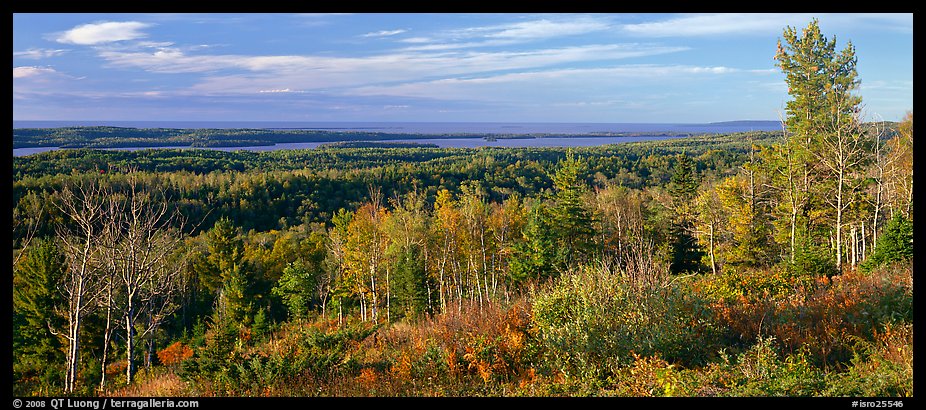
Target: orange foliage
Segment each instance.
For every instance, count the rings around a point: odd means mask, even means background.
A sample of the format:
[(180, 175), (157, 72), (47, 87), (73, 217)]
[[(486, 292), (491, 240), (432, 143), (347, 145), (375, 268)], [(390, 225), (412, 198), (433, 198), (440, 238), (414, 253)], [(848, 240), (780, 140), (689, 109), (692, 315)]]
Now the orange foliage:
[(183, 361), (193, 357), (193, 350), (188, 346), (179, 341), (162, 350), (157, 353), (159, 361), (166, 366), (170, 366), (178, 364)]
[(774, 297), (749, 297), (741, 294), (733, 300), (717, 300), (709, 304), (718, 320), (742, 339), (751, 340), (761, 335), (774, 337), (786, 352), (794, 353), (803, 348), (809, 348), (811, 353), (821, 362), (843, 361), (849, 359), (850, 347), (847, 342), (849, 337), (869, 337), (878, 331), (885, 314), (872, 311), (872, 308), (883, 308), (882, 298), (905, 292), (912, 292), (912, 271), (887, 271), (867, 275), (856, 272), (849, 272), (830, 279), (822, 278), (809, 288), (796, 287), (795, 291), (781, 294)]
[(371, 389), (377, 386), (379, 378), (377, 371), (373, 368), (363, 368), (360, 373), (360, 374), (356, 379), (359, 384), (363, 387), (367, 389)]

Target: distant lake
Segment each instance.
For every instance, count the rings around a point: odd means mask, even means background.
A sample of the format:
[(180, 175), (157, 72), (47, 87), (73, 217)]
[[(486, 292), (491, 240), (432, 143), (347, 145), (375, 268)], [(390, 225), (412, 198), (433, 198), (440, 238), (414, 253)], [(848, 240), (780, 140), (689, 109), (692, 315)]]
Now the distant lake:
[(13, 120), (13, 128), (53, 128), (83, 126), (107, 126), (137, 128), (218, 129), (248, 128), (253, 129), (276, 129), (378, 132), (393, 133), (440, 134), (563, 134), (629, 133), (723, 133), (749, 131), (777, 131), (781, 129), (780, 122), (760, 120), (718, 122), (712, 123), (545, 123), (495, 122), (306, 122), (284, 121), (31, 121)]
[[(642, 136), (624, 137), (602, 136), (600, 137), (555, 137), (499, 139), (495, 141), (488, 141), (482, 138), (444, 138), (422, 139), (408, 139), (373, 141), (371, 142), (393, 142), (427, 144), (434, 144), (441, 148), (473, 148), (486, 146), (497, 147), (582, 147), (624, 143), (631, 142), (677, 138), (672, 136)], [(310, 142), (306, 143), (284, 143), (267, 146), (229, 147), (208, 147), (204, 148), (184, 146), (156, 147), (134, 147), (104, 148), (108, 150), (118, 150), (131, 151), (149, 149), (206, 149), (224, 151), (236, 151), (241, 150), (258, 152), (291, 149), (314, 149), (327, 142)], [(13, 156), (22, 156), (60, 149), (56, 147), (33, 147), (13, 149)]]
[[(52, 128), (86, 126), (108, 126), (134, 128), (211, 129), (247, 129), (307, 130), (371, 132), (438, 135), (445, 134), (475, 134), (481, 137), (465, 138), (442, 138), (382, 140), (396, 142), (432, 143), (442, 148), (469, 148), (485, 146), (510, 147), (570, 147), (591, 146), (670, 138), (659, 134), (676, 134), (730, 133), (752, 131), (781, 131), (781, 126), (779, 121), (736, 121), (696, 124), (674, 123), (503, 123), (455, 122), (285, 122), (263, 121), (25, 121), (13, 120), (13, 128)], [(242, 150), (253, 151), (268, 151), (286, 149), (313, 149), (324, 143), (318, 142), (303, 143), (285, 143), (268, 146), (234, 147), (210, 147), (205, 149), (228, 151)], [(481, 135), (522, 135), (526, 134), (572, 135), (572, 137), (555, 137), (507, 139), (499, 137), (497, 141), (485, 141)], [(13, 156), (22, 156), (59, 149), (56, 147), (13, 148)], [(653, 135), (622, 137), (603, 135), (618, 133), (652, 133)], [(111, 148), (117, 150), (134, 150), (149, 149), (153, 147)], [(185, 147), (158, 147), (159, 148), (192, 149)]]

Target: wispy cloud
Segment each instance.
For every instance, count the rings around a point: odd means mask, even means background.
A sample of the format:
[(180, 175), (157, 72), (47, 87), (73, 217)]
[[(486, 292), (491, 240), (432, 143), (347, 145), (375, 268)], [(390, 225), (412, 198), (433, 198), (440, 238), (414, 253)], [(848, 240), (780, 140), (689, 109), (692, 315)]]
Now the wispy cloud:
[(25, 51), (13, 52), (13, 56), (22, 58), (31, 59), (39, 59), (53, 57), (63, 54), (68, 51), (64, 49), (45, 49), (31, 48)]
[[(370, 96), (393, 96), (447, 100), (461, 99), (472, 100), (497, 100), (501, 94), (513, 99), (530, 100), (536, 93), (555, 93), (559, 96), (589, 95), (598, 93), (607, 96), (620, 90), (656, 83), (660, 84), (689, 82), (699, 77), (738, 74), (754, 74), (756, 70), (745, 70), (722, 66), (703, 66), (642, 64), (594, 68), (570, 68), (506, 73), (474, 77), (456, 77), (388, 85), (374, 85), (345, 90), (346, 94)], [(584, 88), (580, 85), (593, 82), (598, 86), (594, 89)]]
[(57, 74), (57, 71), (52, 68), (48, 67), (25, 66), (13, 67), (13, 79), (27, 78), (40, 76), (52, 74)]
[(790, 21), (800, 18), (793, 14), (775, 14), (727, 13), (725, 14), (710, 14), (684, 15), (660, 21), (624, 25), (620, 29), (626, 33), (640, 36), (653, 37), (694, 36), (703, 36), (732, 34), (763, 33), (779, 31)]
[(496, 26), (484, 28), (489, 32), (486, 37), (529, 40), (585, 34), (605, 30), (611, 27), (609, 24), (600, 20), (586, 17), (574, 20), (560, 21), (553, 21), (545, 19)]
[(688, 14), (671, 17), (666, 20), (624, 25), (620, 28), (623, 33), (646, 37), (674, 37), (758, 34), (780, 34), (786, 26), (801, 27), (816, 17), (822, 23), (838, 29), (851, 27), (855, 28), (863, 26), (903, 32), (912, 32), (913, 18), (912, 14), (875, 13), (870, 14), (829, 13), (723, 13), (721, 14)]
[(449, 30), (438, 32), (429, 37), (416, 37), (403, 39), (402, 42), (416, 44), (405, 50), (416, 51), (443, 50), (511, 45), (568, 36), (574, 36), (602, 31), (612, 28), (611, 24), (602, 19), (585, 16), (566, 19), (543, 19)]
[(176, 48), (163, 48), (153, 52), (143, 51), (100, 50), (99, 55), (114, 66), (140, 68), (151, 72), (168, 73), (214, 73), (198, 84), (199, 89), (220, 93), (252, 93), (259, 90), (281, 89), (280, 83), (294, 86), (299, 89), (315, 89), (359, 86), (382, 83), (415, 81), (424, 79), (514, 70), (536, 69), (541, 67), (597, 61), (606, 61), (678, 52), (688, 49), (684, 47), (632, 44), (604, 44), (517, 51), (428, 53), (410, 52), (398, 52), (359, 57), (340, 57), (309, 55), (269, 55), (265, 56), (188, 54)]
[(292, 90), (289, 88), (285, 88), (281, 89), (273, 89), (259, 90), (258, 93), (301, 93), (301, 91)]
[(93, 23), (81, 25), (64, 32), (57, 36), (56, 41), (61, 43), (83, 45), (95, 45), (136, 39), (146, 37), (146, 33), (141, 31), (151, 24), (134, 21), (128, 22), (107, 22)]
[(385, 30), (363, 34), (361, 37), (367, 37), (365, 38), (376, 37), (388, 37), (400, 34), (405, 32), (408, 30), (400, 29), (394, 30)]

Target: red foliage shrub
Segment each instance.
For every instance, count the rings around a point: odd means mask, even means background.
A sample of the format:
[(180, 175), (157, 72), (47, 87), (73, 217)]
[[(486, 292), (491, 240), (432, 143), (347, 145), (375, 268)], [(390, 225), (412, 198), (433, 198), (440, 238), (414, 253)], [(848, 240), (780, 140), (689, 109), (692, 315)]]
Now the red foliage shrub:
[(179, 341), (162, 350), (157, 353), (159, 361), (166, 366), (171, 366), (176, 365), (192, 357), (193, 355), (193, 350), (188, 346)]

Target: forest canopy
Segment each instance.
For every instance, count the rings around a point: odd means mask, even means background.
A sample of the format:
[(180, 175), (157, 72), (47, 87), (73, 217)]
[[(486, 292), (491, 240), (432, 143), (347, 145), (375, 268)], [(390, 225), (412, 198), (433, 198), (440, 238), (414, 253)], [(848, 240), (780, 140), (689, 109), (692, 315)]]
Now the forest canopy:
[[(159, 149), (131, 151), (67, 149), (13, 158), (13, 389), (15, 395), (326, 396), (912, 396), (913, 112), (898, 123), (864, 121), (852, 43), (839, 52), (814, 21), (804, 29), (785, 28), (775, 58), (790, 88), (783, 131), (709, 135), (581, 148), (460, 148), (334, 145), (319, 149), (263, 152)], [(70, 130), (17, 133), (25, 143), (87, 144)], [(233, 134), (234, 140), (268, 141), (266, 134)], [(94, 137), (101, 141), (122, 131), (100, 127)], [(192, 138), (179, 129), (168, 138)]]

